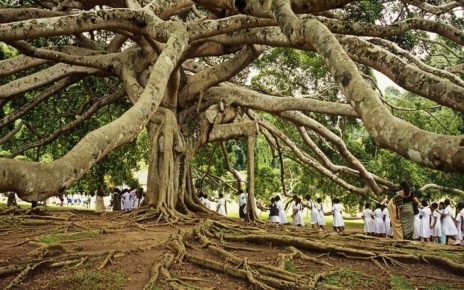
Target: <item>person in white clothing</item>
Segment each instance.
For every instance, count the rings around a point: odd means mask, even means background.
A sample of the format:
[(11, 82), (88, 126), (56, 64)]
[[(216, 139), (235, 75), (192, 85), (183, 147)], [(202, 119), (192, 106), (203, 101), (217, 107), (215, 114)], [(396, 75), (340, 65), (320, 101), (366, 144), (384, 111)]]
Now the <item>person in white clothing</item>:
[(248, 198), (248, 194), (240, 189), (239, 190), (239, 217), (241, 218), (245, 218), (246, 216), (246, 210)]
[(455, 220), (458, 233), (456, 236), (456, 240), (454, 244), (452, 245), (461, 245), (459, 244), (463, 243), (463, 237), (464, 217), (464, 203), (462, 202), (461, 202), (457, 204), (457, 207), (456, 212), (457, 212)]
[(132, 201), (131, 200), (131, 196), (129, 190), (125, 189), (123, 192), (121, 201), (122, 203), (122, 207), (124, 211), (128, 211), (131, 210)]
[(374, 214), (372, 210), (371, 209), (371, 205), (368, 203), (366, 203), (365, 208), (362, 213), (362, 215), (361, 215), (364, 222), (364, 232), (369, 235), (373, 235), (374, 233)]
[(210, 209), (210, 205), (211, 203), (209, 199), (207, 194), (205, 193), (203, 193), (203, 205), (208, 209)]
[(219, 198), (217, 202), (217, 206), (216, 209), (218, 213), (222, 215), (227, 216), (227, 203), (222, 193), (220, 193), (219, 196)]
[(431, 221), (431, 210), (428, 206), (428, 204), (426, 200), (422, 200), (421, 205), (422, 203), (422, 208), (420, 211), (420, 227), (419, 234), (421, 241), (429, 242), (430, 240), (431, 233), (430, 229)]
[(333, 217), (333, 228), (335, 232), (337, 232), (342, 233), (344, 230), (344, 222), (342, 214), (342, 206), (338, 198), (334, 198), (333, 201), (332, 211)]
[(321, 231), (325, 231), (324, 226), (326, 225), (325, 221), (325, 217), (323, 209), (322, 200), (323, 199), (319, 198), (318, 197), (316, 206), (318, 213), (318, 224), (320, 228)]
[(431, 220), (430, 229), (431, 227), (431, 235), (434, 243), (440, 244), (440, 239), (442, 235), (441, 224), (441, 215), (439, 211), (438, 210), (438, 204), (436, 203), (432, 203), (431, 208), (432, 213)]
[(448, 244), (449, 237), (451, 237), (455, 238), (458, 233), (457, 229), (452, 217), (453, 217), (453, 211), (450, 205), (450, 201), (447, 198), (444, 202), (445, 208), (442, 215), (442, 222), (443, 220), (442, 229), (442, 234), (446, 236), (446, 239), (445, 244)]
[(275, 198), (275, 202), (278, 210), (278, 213), (280, 224), (288, 224), (285, 210), (280, 197), (278, 194)]
[(316, 207), (310, 195), (306, 195), (305, 198), (307, 202), (306, 208), (307, 206), (311, 214), (310, 215), (311, 219), (310, 222), (313, 229), (316, 230), (318, 226), (318, 219), (319, 215)]
[(385, 233), (386, 237), (391, 237), (393, 236), (392, 231), (391, 225), (391, 221), (387, 207), (384, 204), (383, 208), (383, 212), (382, 210), (383, 215), (383, 219), (385, 227)]
[(273, 223), (279, 223), (280, 225), (279, 210), (276, 203), (276, 199), (274, 196), (272, 199), (271, 197), (270, 212), (270, 221)]
[(383, 216), (382, 207), (383, 206), (379, 203), (376, 204), (376, 208), (374, 211), (374, 233), (378, 236), (384, 236), (385, 234), (385, 226)]
[(303, 205), (301, 201), (301, 198), (297, 197), (294, 203), (293, 208), (293, 215), (292, 213), (293, 221), (293, 225), (300, 226), (304, 227), (303, 213), (303, 209), (304, 209)]

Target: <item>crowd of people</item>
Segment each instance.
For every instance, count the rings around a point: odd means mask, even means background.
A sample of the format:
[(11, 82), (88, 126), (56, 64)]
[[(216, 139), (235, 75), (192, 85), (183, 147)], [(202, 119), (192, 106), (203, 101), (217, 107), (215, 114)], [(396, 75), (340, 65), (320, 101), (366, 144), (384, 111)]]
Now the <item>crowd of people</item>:
[(391, 226), (391, 232), (387, 233), (395, 239), (420, 240), (426, 242), (431, 242), (447, 244), (450, 238), (454, 239), (454, 245), (463, 244), (464, 220), (464, 202), (457, 203), (455, 214), (449, 199), (439, 202), (430, 202), (424, 198), (420, 203), (418, 197), (411, 191), (411, 187), (407, 181), (402, 181), (400, 185), (400, 190), (397, 196), (393, 197), (389, 202), (387, 207)]

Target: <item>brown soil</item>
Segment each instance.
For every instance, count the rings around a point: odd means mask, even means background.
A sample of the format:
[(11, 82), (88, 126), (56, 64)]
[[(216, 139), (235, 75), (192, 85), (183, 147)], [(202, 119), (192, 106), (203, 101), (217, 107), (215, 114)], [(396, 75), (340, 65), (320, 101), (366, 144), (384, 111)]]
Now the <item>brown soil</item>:
[[(153, 222), (140, 225), (128, 224), (128, 214), (114, 213), (99, 215), (88, 212), (72, 212), (58, 211), (51, 215), (64, 220), (53, 220), (15, 216), (0, 216), (0, 268), (9, 265), (32, 259), (32, 254), (36, 254), (41, 244), (27, 241), (34, 240), (47, 233), (73, 233), (92, 230), (101, 233), (94, 237), (76, 238), (75, 240), (58, 242), (65, 250), (58, 253), (56, 257), (74, 253), (108, 251), (125, 252), (123, 256), (117, 256), (101, 270), (96, 270), (106, 258), (106, 254), (77, 266), (68, 266), (52, 268), (40, 266), (27, 274), (24, 280), (12, 289), (67, 289), (65, 280), (85, 268), (96, 271), (124, 271), (129, 279), (123, 286), (127, 289), (143, 289), (150, 276), (150, 270), (153, 264), (159, 262), (163, 254), (167, 251), (171, 236), (181, 229), (187, 230), (193, 228), (193, 224), (167, 225)], [(332, 267), (296, 258), (287, 265), (287, 270), (309, 277), (321, 272), (334, 271), (354, 271), (362, 283), (357, 283), (343, 277), (339, 284), (332, 284), (323, 279), (318, 283), (318, 288), (383, 289), (392, 289), (391, 274), (402, 277), (413, 286), (422, 289), (433, 289), (431, 285), (446, 287), (434, 289), (464, 289), (464, 275), (454, 274), (443, 268), (425, 262), (408, 264), (401, 266), (381, 263), (382, 268), (367, 260), (350, 259), (333, 253), (302, 250), (308, 256), (332, 264)], [(321, 233), (312, 231), (308, 228), (298, 229), (291, 227), (262, 226), (270, 233), (288, 236), (303, 236), (309, 240), (361, 250), (365, 249), (378, 254), (396, 252), (442, 255), (459, 264), (464, 264), (463, 247), (439, 246), (431, 244), (409, 243), (394, 243), (388, 239), (365, 237), (355, 230), (341, 235), (330, 232)], [(186, 261), (176, 261), (169, 270), (172, 277), (186, 282), (185, 288), (192, 287), (204, 289), (256, 289), (257, 285), (252, 285), (247, 281), (232, 277), (222, 272), (216, 272)], [(221, 241), (217, 238), (209, 237), (214, 244), (224, 246), (230, 253), (253, 262), (275, 266), (279, 254), (289, 254), (290, 250), (285, 246), (270, 244), (256, 244), (252, 241), (244, 242)], [(213, 260), (222, 260), (216, 254), (207, 250), (195, 239), (191, 239), (186, 245), (188, 252)], [(0, 289), (6, 287), (19, 273), (0, 275)], [(170, 287), (161, 283), (157, 289), (170, 289)], [(250, 226), (237, 221), (245, 227)], [(231, 248), (241, 247), (249, 250)]]

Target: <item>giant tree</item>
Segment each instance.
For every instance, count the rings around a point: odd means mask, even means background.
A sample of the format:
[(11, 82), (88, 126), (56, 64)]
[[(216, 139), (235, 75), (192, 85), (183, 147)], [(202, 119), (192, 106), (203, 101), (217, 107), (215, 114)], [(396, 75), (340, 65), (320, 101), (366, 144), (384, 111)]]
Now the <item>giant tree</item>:
[[(295, 161), (313, 169), (345, 190), (362, 195), (372, 192), (378, 195), (394, 183), (371, 172), (354, 154), (336, 129), (341, 122), (361, 123), (374, 142), (422, 166), (444, 171), (464, 172), (464, 138), (461, 131), (456, 135), (431, 132), (395, 115), (377, 90), (370, 74), (373, 69), (380, 71), (401, 87), (440, 106), (450, 108), (452, 119), (464, 111), (462, 69), (463, 25), (454, 10), (462, 6), (462, 1), (440, 1), (435, 6), (424, 1), (280, 0), (249, 1), (213, 0), (106, 1), (102, 0), (44, 1), (10, 1), (10, 7), (0, 8), (0, 40), (17, 50), (19, 54), (0, 61), (0, 113), (0, 145), (14, 140), (17, 133), (27, 129), (34, 134), (33, 141), (23, 138), (23, 143), (0, 160), (0, 191), (13, 190), (26, 200), (41, 200), (60, 193), (75, 182), (113, 150), (135, 139), (145, 129), (150, 140), (147, 203), (168, 218), (203, 210), (196, 199), (191, 164), (195, 151), (209, 143), (243, 138), (247, 145), (247, 182), (251, 201), (254, 193), (254, 145), (260, 133), (276, 152), (291, 152)], [(317, 86), (295, 87), (292, 81), (283, 84), (268, 76), (266, 86), (248, 86), (246, 82), (248, 67), (262, 55), (278, 47), (318, 57), (319, 61), (308, 64), (327, 68), (325, 84), (331, 83), (323, 94)], [(48, 162), (14, 159), (19, 154), (51, 143), (64, 135), (81, 128), (99, 112), (121, 101), (128, 102), (124, 111), (77, 136), (72, 146)], [(428, 63), (413, 54), (429, 34), (437, 35), (456, 57), (445, 63)], [(59, 114), (43, 114), (42, 121), (58, 124), (53, 132), (42, 135), (26, 119), (43, 103), (52, 100)], [(59, 102), (63, 92), (90, 82), (102, 82), (108, 89), (94, 92), (88, 99), (81, 96)], [(339, 164), (325, 152), (315, 138), (320, 138), (337, 152)], [(295, 77), (309, 73), (288, 64), (287, 73)], [(263, 112), (285, 125), (279, 126), (268, 120)], [(337, 120), (333, 128), (325, 120)], [(69, 102), (76, 111), (69, 113)], [(235, 169), (225, 162), (232, 174)], [(250, 219), (254, 219), (253, 211), (249, 209)]]

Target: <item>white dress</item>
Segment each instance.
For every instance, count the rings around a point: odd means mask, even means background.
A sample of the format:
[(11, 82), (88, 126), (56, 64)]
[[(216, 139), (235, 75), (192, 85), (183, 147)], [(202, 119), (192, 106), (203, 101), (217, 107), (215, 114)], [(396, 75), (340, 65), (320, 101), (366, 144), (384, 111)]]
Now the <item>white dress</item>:
[(393, 234), (392, 235), (391, 221), (388, 210), (389, 209), (385, 208), (384, 207), (383, 214), (385, 218), (384, 222), (386, 235), (388, 236), (392, 236)]
[(333, 214), (333, 227), (344, 227), (344, 222), (342, 214), (342, 205), (340, 204), (334, 204), (332, 208)]
[(430, 238), (431, 234), (430, 225), (430, 221), (431, 211), (429, 207), (427, 206), (423, 208), (422, 208), (420, 212), (421, 219), (420, 223), (420, 227), (419, 236), (423, 238)]
[(464, 220), (464, 209), (463, 209), (457, 214), (456, 219), (456, 225), (458, 233), (456, 239), (456, 241), (462, 241), (463, 239), (463, 234), (462, 227)]
[[(279, 223), (279, 224), (281, 223), (281, 219), (280, 219), (279, 215), (273, 215), (275, 216), (270, 216), (270, 219), (272, 223)], [(278, 210), (278, 208), (277, 204), (275, 201), (271, 206), (271, 207), (273, 206), (277, 207)]]
[(296, 212), (293, 216), (293, 225), (299, 225), (304, 226), (303, 213), (303, 206), (301, 203), (299, 204), (294, 203), (293, 208), (293, 212), (297, 211)]
[(279, 211), (279, 219), (281, 224), (287, 224), (287, 220), (285, 210), (283, 205), (281, 201), (279, 200), (276, 204)]
[(318, 215), (319, 217), (318, 211), (312, 199), (311, 198), (308, 202), (308, 204), (311, 208), (310, 210), (311, 222), (312, 226), (314, 224), (318, 224)]
[(125, 192), (122, 196), (122, 202), (123, 210), (130, 210), (131, 208), (131, 203), (130, 194), (129, 192)]
[(316, 205), (316, 207), (318, 211), (318, 223), (320, 226), (324, 226), (326, 225), (325, 220), (325, 215), (324, 215), (322, 203), (320, 203)]
[(383, 219), (383, 213), (381, 209), (380, 208), (376, 208), (374, 212), (374, 232), (377, 234), (385, 234), (385, 225)]
[(420, 230), (421, 220), (419, 215), (420, 211), (419, 212), (418, 214), (414, 216), (414, 228), (413, 235), (412, 239), (419, 239), (420, 235)]
[[(434, 237), (441, 237), (442, 235), (442, 224), (440, 218), (441, 218), (441, 214), (437, 211), (439, 210), (435, 210), (432, 215), (433, 219), (436, 219), (435, 224), (431, 232), (431, 235)], [(432, 220), (432, 225), (434, 221), (435, 220)]]
[(372, 210), (370, 209), (364, 209), (362, 215), (364, 218), (364, 232), (369, 233), (373, 233), (374, 231), (374, 222), (373, 217), (374, 219), (374, 214)]
[(458, 234), (458, 232), (455, 224), (452, 218), (453, 211), (450, 206), (448, 206), (444, 209), (442, 217), (443, 224), (442, 225), (442, 234), (448, 236), (454, 236)]
[(225, 205), (226, 201), (224, 197), (220, 198), (217, 202), (217, 212), (222, 215), (226, 216), (227, 214), (226, 215)]

